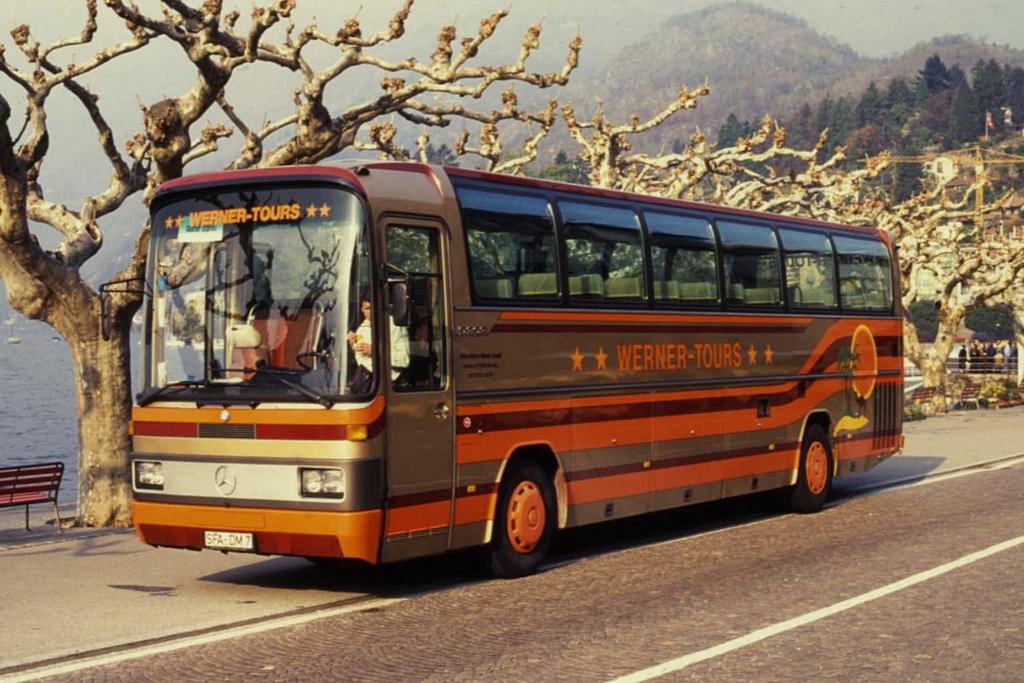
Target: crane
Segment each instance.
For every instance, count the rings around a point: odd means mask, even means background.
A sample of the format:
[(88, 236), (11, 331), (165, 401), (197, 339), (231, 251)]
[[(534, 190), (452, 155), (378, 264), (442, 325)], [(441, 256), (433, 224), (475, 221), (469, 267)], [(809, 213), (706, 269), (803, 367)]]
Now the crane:
[[(901, 156), (888, 156), (886, 161), (896, 164), (919, 163), (919, 164), (948, 159), (953, 167), (948, 171), (950, 179), (956, 175), (959, 166), (973, 163), (973, 169), (976, 177), (980, 179), (987, 178), (987, 168), (991, 166), (1024, 164), (1024, 156), (1012, 154), (992, 149), (984, 149), (978, 143), (968, 148), (919, 155)], [(984, 183), (979, 183), (975, 190), (975, 229), (979, 230), (983, 228), (984, 205)], [(878, 156), (865, 158), (865, 163), (871, 163), (883, 157)]]

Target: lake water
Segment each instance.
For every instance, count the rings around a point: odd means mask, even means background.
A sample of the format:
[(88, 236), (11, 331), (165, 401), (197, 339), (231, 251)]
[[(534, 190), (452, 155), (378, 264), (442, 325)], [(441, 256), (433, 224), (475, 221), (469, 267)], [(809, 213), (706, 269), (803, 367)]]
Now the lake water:
[[(60, 496), (61, 503), (71, 503), (76, 499), (77, 479), (77, 428), (71, 358), (67, 344), (61, 339), (54, 341), (55, 332), (46, 325), (22, 320), (10, 332), (0, 319), (0, 432), (0, 466), (21, 465), (60, 460), (66, 465)], [(21, 338), (21, 344), (7, 344), (7, 338), (12, 333)]]

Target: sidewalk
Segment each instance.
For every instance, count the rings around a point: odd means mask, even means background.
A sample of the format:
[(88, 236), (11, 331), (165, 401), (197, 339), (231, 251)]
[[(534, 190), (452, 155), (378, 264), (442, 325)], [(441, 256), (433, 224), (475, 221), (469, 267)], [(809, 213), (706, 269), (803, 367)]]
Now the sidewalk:
[[(104, 529), (72, 527), (60, 531), (56, 526), (52, 504), (36, 504), (29, 506), (29, 531), (25, 530), (25, 506), (19, 506), (0, 509), (0, 548), (15, 548), (73, 541), (115, 534), (132, 533), (132, 529)], [(66, 526), (75, 515), (75, 504), (61, 504), (58, 512)]]

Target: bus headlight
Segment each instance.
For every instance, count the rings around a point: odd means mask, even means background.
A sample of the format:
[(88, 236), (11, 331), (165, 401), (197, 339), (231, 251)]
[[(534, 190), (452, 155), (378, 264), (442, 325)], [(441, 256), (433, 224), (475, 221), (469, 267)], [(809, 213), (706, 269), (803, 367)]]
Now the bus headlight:
[(343, 470), (337, 469), (326, 469), (300, 468), (300, 492), (302, 496), (309, 497), (335, 498), (339, 499), (344, 498), (345, 491)]
[(164, 485), (164, 476), (162, 470), (162, 462), (157, 462), (135, 461), (135, 483), (137, 488), (141, 489), (162, 490)]

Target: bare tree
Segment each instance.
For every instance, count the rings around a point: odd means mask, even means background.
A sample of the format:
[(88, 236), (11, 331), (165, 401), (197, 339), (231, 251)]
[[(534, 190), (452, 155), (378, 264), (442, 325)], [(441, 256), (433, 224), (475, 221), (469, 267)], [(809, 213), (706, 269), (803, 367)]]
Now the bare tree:
[[(803, 151), (787, 146), (785, 129), (766, 117), (755, 131), (728, 147), (713, 150), (699, 131), (693, 134), (683, 150), (669, 154), (632, 153), (632, 136), (648, 131), (678, 112), (697, 107), (699, 99), (710, 93), (707, 83), (696, 90), (681, 89), (672, 103), (644, 123), (634, 114), (628, 124), (616, 125), (607, 120), (600, 105), (590, 122), (579, 122), (571, 105), (563, 106), (563, 116), (573, 139), (580, 145), (579, 157), (591, 166), (590, 183), (599, 186), (664, 196), (697, 199), (731, 206), (885, 229), (898, 247), (904, 306), (918, 301), (918, 273), (928, 271), (942, 283), (938, 301), (939, 332), (934, 344), (926, 349), (919, 343), (912, 320), (905, 325), (906, 356), (923, 370), (925, 386), (944, 388), (945, 359), (952, 349), (955, 332), (967, 314), (1006, 292), (1024, 269), (1024, 243), (1001, 233), (963, 230), (958, 227), (980, 215), (969, 203), (983, 177), (956, 197), (943, 180), (901, 203), (893, 203), (883, 189), (870, 183), (890, 164), (888, 153), (873, 158), (862, 168), (847, 170), (845, 148), (839, 146), (829, 158), (821, 159), (829, 131), (823, 131), (815, 147)], [(1014, 194), (1010, 192), (984, 207), (981, 215), (996, 215), (1006, 210)]]
[[(314, 163), (356, 145), (357, 134), (366, 126), (382, 145), (388, 134), (380, 119), (395, 116), (421, 126), (446, 126), (458, 118), (488, 125), (525, 116), (507, 100), (501, 110), (476, 110), (462, 103), (480, 99), (498, 80), (542, 88), (565, 84), (578, 62), (581, 38), (573, 37), (565, 64), (558, 72), (530, 72), (526, 63), (539, 45), (540, 26), (529, 27), (516, 60), (500, 65), (477, 64), (478, 53), (508, 13), (500, 11), (483, 18), (476, 33), (459, 41), (455, 27), (443, 26), (429, 61), (382, 59), (371, 50), (402, 38), (414, 0), (405, 0), (384, 29), (366, 36), (357, 18), (348, 19), (332, 34), (314, 23), (297, 30), (290, 20), (297, 0), (271, 0), (253, 9), (247, 25), (238, 11), (225, 11), (223, 0), (206, 0), (199, 8), (180, 0), (162, 0), (160, 15), (149, 14), (125, 0), (103, 0), (127, 30), (122, 42), (98, 48), (87, 60), (60, 62), (71, 47), (93, 49), (98, 17), (96, 0), (83, 0), (88, 16), (81, 34), (43, 47), (25, 24), (11, 33), (23, 59), (20, 66), (0, 52), (0, 72), (25, 94), (25, 122), (18, 122), (7, 99), (0, 99), (0, 271), (11, 305), (25, 316), (48, 323), (68, 341), (72, 353), (79, 420), (79, 522), (88, 526), (129, 523), (128, 422), (131, 407), (128, 341), (130, 319), (140, 304), (140, 294), (126, 291), (108, 298), (113, 320), (109, 342), (103, 340), (100, 327), (100, 295), (84, 281), (79, 270), (104, 244), (97, 220), (116, 211), (138, 192), (148, 202), (161, 182), (180, 176), (188, 164), (218, 150), (218, 142), (237, 130), (244, 138), (240, 153), (225, 165), (229, 168)], [(143, 107), (141, 131), (120, 151), (96, 96), (80, 78), (158, 40), (178, 46), (195, 74), (188, 92)], [(67, 88), (91, 118), (112, 171), (108, 187), (74, 208), (48, 199), (39, 177), (51, 143), (46, 108), (53, 90)], [(235, 73), (257, 64), (276, 66), (298, 75), (292, 113), (277, 120), (251, 126), (228, 99), (225, 88)], [(332, 111), (324, 97), (327, 86), (355, 67), (374, 67), (383, 74), (380, 92), (339, 111)], [(143, 227), (131, 261), (117, 279), (138, 278), (144, 273), (149, 231)], [(55, 251), (45, 251), (34, 233), (37, 225), (55, 229), (63, 239)], [(316, 46), (332, 49), (333, 62), (318, 68), (307, 54)], [(200, 121), (219, 112), (225, 123), (201, 125)]]
[[(1024, 242), (995, 230), (965, 229), (963, 223), (975, 220), (978, 212), (971, 204), (976, 187), (972, 186), (956, 196), (946, 188), (948, 181), (940, 181), (934, 186), (898, 204), (890, 204), (883, 195), (877, 195), (846, 211), (847, 223), (872, 224), (887, 230), (898, 246), (904, 306), (908, 306), (924, 298), (918, 288), (921, 272), (928, 272), (941, 284), (936, 300), (938, 327), (934, 343), (927, 348), (920, 344), (912, 320), (905, 321), (905, 355), (922, 370), (924, 386), (940, 388), (936, 408), (944, 409), (941, 398), (945, 389), (945, 363), (953, 348), (956, 332), (968, 314), (1003, 295), (1017, 282), (1024, 268)], [(1006, 210), (1014, 196), (1011, 191), (983, 208), (983, 215), (997, 215)]]

